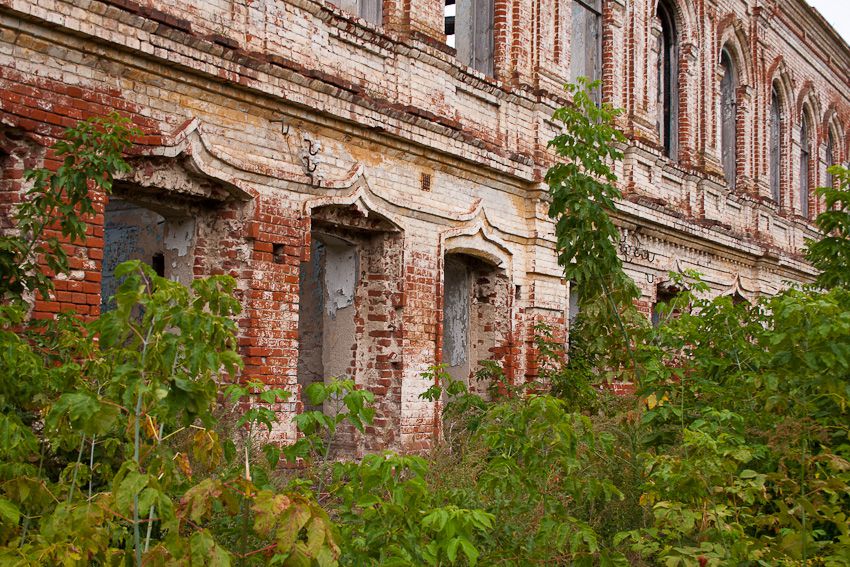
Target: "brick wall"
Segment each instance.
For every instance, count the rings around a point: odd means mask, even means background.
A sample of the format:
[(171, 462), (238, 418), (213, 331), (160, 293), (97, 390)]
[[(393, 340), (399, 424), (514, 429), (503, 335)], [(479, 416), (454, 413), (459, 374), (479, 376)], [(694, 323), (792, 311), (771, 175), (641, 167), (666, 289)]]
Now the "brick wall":
[[(397, 229), (395, 240), (373, 245), (364, 269), (357, 322), (359, 339), (375, 346), (358, 350), (352, 367), (357, 383), (378, 395), (380, 416), (368, 439), (357, 441), (357, 451), (386, 448), (423, 449), (436, 431), (439, 407), (418, 398), (429, 382), (420, 375), (442, 355), (442, 262), (447, 252), (471, 255), (502, 270), (509, 290), (499, 301), (498, 344), (491, 349), (514, 381), (535, 377), (532, 337), (534, 321), (543, 320), (565, 333), (568, 293), (555, 257), (553, 227), (546, 213), (544, 173), (553, 160), (545, 145), (559, 128), (549, 117), (566, 100), (561, 84), (568, 78), (570, 55), (570, 0), (494, 0), (495, 77), (460, 65), (442, 35), (442, 2), (437, 0), (383, 1), (384, 26), (368, 23), (322, 0), (230, 0), (171, 2), (156, 0), (0, 0), (0, 229), (10, 230), (9, 209), (20, 198), (24, 168), (55, 164), (46, 148), (77, 120), (118, 110), (145, 132), (133, 152), (134, 173), (120, 184), (120, 197), (174, 218), (194, 217), (193, 246), (186, 259), (196, 276), (223, 273), (235, 276), (244, 310), (238, 325), (246, 375), (291, 389), (297, 397), (278, 408), (285, 417), (301, 409), (298, 376), (299, 265), (309, 259), (311, 215), (324, 206), (342, 207), (365, 219), (384, 219)], [(800, 253), (805, 238), (815, 235), (799, 204), (799, 129), (804, 111), (813, 117), (812, 188), (825, 182), (827, 131), (837, 133), (836, 161), (847, 161), (850, 141), (850, 50), (804, 1), (704, 0), (673, 2), (680, 45), (678, 160), (665, 159), (657, 131), (657, 23), (654, 0), (603, 1), (603, 98), (624, 110), (620, 124), (631, 140), (618, 171), (625, 196), (615, 218), (623, 230), (624, 263), (643, 291), (642, 303), (648, 313), (669, 270), (698, 269), (718, 294), (736, 290), (749, 297), (777, 292), (785, 281), (806, 281), (814, 275)], [(48, 317), (67, 308), (92, 317), (99, 313), (104, 239), (103, 213), (90, 219), (86, 243), (70, 247), (72, 273), (57, 279), (55, 300), (35, 304), (34, 317)], [(726, 188), (720, 163), (720, 49), (731, 53), (737, 72), (737, 189)], [(770, 93), (775, 83), (781, 90), (784, 117), (782, 199), (770, 200), (768, 146)], [(286, 418), (276, 435), (291, 440), (296, 432)], [(342, 218), (337, 230), (361, 230)]]

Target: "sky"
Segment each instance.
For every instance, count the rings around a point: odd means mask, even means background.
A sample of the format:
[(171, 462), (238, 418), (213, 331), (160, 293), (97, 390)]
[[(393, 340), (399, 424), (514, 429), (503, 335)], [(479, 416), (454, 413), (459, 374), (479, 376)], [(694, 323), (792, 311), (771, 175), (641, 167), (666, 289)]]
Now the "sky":
[(810, 5), (817, 9), (836, 30), (843, 37), (846, 42), (850, 43), (850, 0), (807, 0)]

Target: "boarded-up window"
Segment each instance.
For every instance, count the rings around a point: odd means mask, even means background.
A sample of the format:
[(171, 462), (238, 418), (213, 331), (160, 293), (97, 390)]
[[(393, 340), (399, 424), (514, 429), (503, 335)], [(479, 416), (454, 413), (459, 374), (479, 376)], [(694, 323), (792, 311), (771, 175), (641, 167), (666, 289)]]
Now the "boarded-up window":
[(736, 100), (737, 80), (733, 63), (728, 53), (724, 50), (721, 55), (721, 65), (723, 72), (721, 83), (721, 154), (725, 180), (730, 189), (735, 189), (736, 185), (737, 150), (737, 104)]
[(769, 152), (769, 176), (771, 192), (771, 197), (775, 202), (780, 203), (781, 171), (781, 163), (782, 143), (781, 139), (782, 123), (782, 118), (779, 94), (774, 86), (771, 96)]
[(358, 16), (374, 24), (378, 25), (382, 25), (382, 0), (334, 0), (334, 3), (340, 8)]
[(809, 199), (811, 146), (809, 137), (810, 131), (808, 116), (804, 114), (801, 126), (800, 153), (800, 211), (803, 217), (809, 217)]
[(487, 75), (493, 75), (494, 33), (494, 7), (493, 0), (457, 0), (454, 21), (454, 43), (459, 61)]
[(661, 0), (658, 5), (657, 15), (661, 24), (661, 33), (659, 37), (658, 54), (658, 122), (659, 136), (664, 145), (665, 155), (674, 160), (678, 158), (678, 117), (679, 107), (678, 63), (679, 57), (678, 34), (676, 29), (674, 13), (667, 0)]
[(599, 80), (601, 76), (601, 0), (572, 0), (572, 22), (570, 42), (571, 49), (570, 70), (571, 83), (583, 76), (593, 81)]

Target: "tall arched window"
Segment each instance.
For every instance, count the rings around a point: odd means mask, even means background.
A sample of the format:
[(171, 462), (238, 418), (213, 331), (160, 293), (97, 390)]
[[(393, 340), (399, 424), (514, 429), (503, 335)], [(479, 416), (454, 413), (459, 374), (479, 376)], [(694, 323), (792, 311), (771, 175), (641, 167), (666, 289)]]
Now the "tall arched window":
[(811, 131), (808, 116), (804, 109), (801, 126), (800, 137), (800, 184), (799, 188), (800, 208), (801, 215), (807, 218), (809, 217), (809, 197), (811, 148), (809, 136)]
[(661, 0), (658, 5), (657, 15), (661, 24), (661, 33), (659, 38), (658, 78), (658, 121), (659, 137), (663, 144), (666, 155), (672, 159), (677, 159), (678, 151), (678, 105), (679, 99), (678, 76), (678, 34), (675, 23), (674, 13), (668, 0)]
[(723, 72), (721, 83), (721, 156), (725, 180), (730, 189), (735, 189), (736, 185), (737, 151), (737, 81), (736, 72), (732, 60), (727, 51), (723, 50), (721, 54), (721, 65)]
[(836, 160), (835, 151), (836, 147), (833, 129), (830, 127), (828, 131), (826, 150), (826, 164), (827, 168), (826, 177), (826, 186), (831, 188), (834, 187), (834, 178), (829, 169), (836, 164)]
[(782, 118), (780, 97), (776, 86), (774, 86), (771, 93), (770, 121), (769, 142), (769, 179), (772, 199), (777, 203), (781, 203), (781, 169), (782, 139)]

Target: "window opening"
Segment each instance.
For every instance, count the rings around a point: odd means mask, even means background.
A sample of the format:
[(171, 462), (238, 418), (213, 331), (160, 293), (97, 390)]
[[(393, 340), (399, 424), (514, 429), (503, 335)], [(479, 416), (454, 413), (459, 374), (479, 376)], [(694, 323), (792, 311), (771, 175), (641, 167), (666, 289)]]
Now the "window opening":
[(809, 134), (810, 130), (808, 116), (804, 114), (801, 126), (801, 137), (800, 144), (801, 148), (800, 157), (800, 207), (801, 215), (807, 218), (809, 217), (809, 195), (810, 173), (810, 145)]
[(193, 219), (165, 217), (158, 212), (114, 195), (106, 205), (104, 213), (104, 243), (101, 273), (101, 313), (110, 310), (114, 305), (111, 299), (117, 291), (121, 281), (113, 275), (118, 265), (129, 260), (139, 260), (152, 267), (159, 276), (189, 284), (194, 277), (191, 259), (195, 236), (195, 224)]
[(659, 2), (657, 14), (661, 24), (661, 33), (659, 37), (658, 56), (658, 106), (659, 110), (658, 125), (660, 138), (663, 144), (665, 155), (671, 159), (676, 160), (678, 156), (678, 103), (679, 99), (678, 76), (678, 33), (676, 28), (674, 14), (666, 1)]
[(737, 83), (734, 65), (728, 53), (724, 50), (721, 55), (721, 66), (723, 70), (723, 76), (721, 82), (721, 156), (725, 180), (729, 188), (733, 190), (736, 188), (737, 150), (737, 103), (736, 99)]
[[(601, 79), (601, 48), (602, 36), (601, 29), (602, 25), (601, 0), (573, 0), (572, 7), (572, 27), (570, 41), (571, 54), (570, 63), (570, 72), (571, 82), (575, 82), (577, 78), (583, 76), (594, 82)], [(599, 95), (598, 88), (594, 93), (598, 100)]]
[(512, 289), (504, 271), (475, 257), (463, 254), (447, 254), (444, 261), (442, 359), (448, 373), (453, 379), (464, 382), (472, 392), (487, 395), (487, 384), (474, 383), (470, 378), (478, 368), (480, 361), (500, 358), (499, 348), (509, 339), (510, 299)]
[(367, 21), (376, 25), (382, 25), (382, 0), (333, 0), (338, 7)]
[[(456, 49), (457, 59), (461, 62), (487, 75), (494, 75), (493, 57), (494, 53), (494, 0), (457, 0), (453, 5), (447, 0), (445, 4), (445, 19), (447, 42)], [(455, 15), (449, 16), (453, 7)], [(450, 36), (449, 31), (453, 32)]]
[(826, 150), (826, 163), (827, 167), (826, 178), (826, 186), (832, 188), (834, 187), (835, 183), (833, 174), (829, 171), (831, 167), (835, 165), (836, 161), (835, 156), (835, 147), (836, 149), (834, 134), (830, 127), (828, 134)]
[[(659, 326), (667, 317), (676, 317), (679, 313), (676, 311), (670, 312), (670, 304), (676, 297), (680, 291), (677, 288), (660, 285), (657, 289), (656, 294), (656, 300), (652, 307), (651, 316), (651, 322), (654, 327)], [(662, 305), (665, 305), (664, 309), (662, 311)]]
[(769, 176), (772, 199), (779, 204), (781, 195), (781, 163), (782, 143), (781, 139), (782, 123), (782, 117), (779, 94), (775, 86), (772, 88), (771, 99), (770, 126), (769, 166), (770, 168)]

